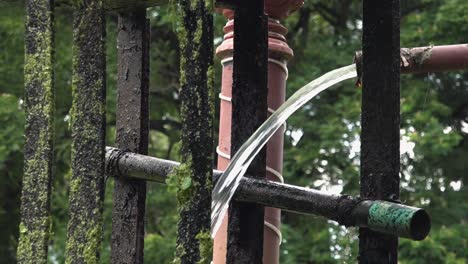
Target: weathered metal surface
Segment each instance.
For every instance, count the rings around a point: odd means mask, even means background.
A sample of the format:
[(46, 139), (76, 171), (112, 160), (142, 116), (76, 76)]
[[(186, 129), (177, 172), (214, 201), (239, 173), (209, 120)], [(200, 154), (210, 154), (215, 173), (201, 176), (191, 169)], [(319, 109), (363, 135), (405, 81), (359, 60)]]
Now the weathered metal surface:
[[(244, 176), (233, 199), (243, 202), (256, 203), (299, 213), (318, 215), (337, 222), (346, 226), (368, 227), (372, 230), (417, 240), (425, 239), (430, 229), (430, 219), (426, 212), (422, 209), (384, 201), (372, 201), (346, 195), (334, 195), (312, 189)], [(163, 183), (166, 176), (176, 171), (180, 164), (176, 162), (123, 151), (113, 148), (107, 147), (106, 156), (108, 173), (118, 170), (120, 176), (130, 177)], [(223, 172), (215, 169), (213, 175), (214, 180), (218, 179)]]
[[(432, 46), (423, 47), (407, 48), (400, 48), (400, 65), (402, 74), (416, 73), (437, 72), (464, 70), (468, 69), (468, 44), (458, 44), (454, 45)], [(355, 63), (358, 65), (358, 76), (362, 77), (362, 51), (357, 51), (354, 58)]]
[[(361, 123), (362, 127), (361, 138), (361, 196), (365, 199), (376, 199), (380, 200), (399, 199), (399, 119), (400, 93), (399, 89), (400, 75), (400, 39), (399, 35), (400, 13), (399, 0), (378, 1), (364, 0), (363, 5), (363, 37), (362, 41), (363, 49), (362, 79), (363, 83)], [(398, 239), (394, 236), (384, 235), (365, 228), (360, 228), (360, 236), (359, 263), (378, 263), (382, 264), (389, 263), (397, 263), (397, 253)]]
[(104, 186), (105, 116), (105, 25), (104, 14), (101, 1), (91, 0), (85, 2), (75, 9), (73, 25), (74, 31), (72, 93), (73, 97), (71, 113), (72, 143), (72, 173), (70, 181), (69, 207), (70, 213), (68, 226), (65, 263), (99, 263), (99, 253), (101, 249), (102, 231), (102, 217)]
[[(128, 11), (134, 9), (139, 9), (156, 6), (167, 4), (170, 0), (102, 0), (103, 7), (105, 10), (116, 11)], [(79, 6), (85, 3), (83, 0), (55, 0), (55, 5), (66, 5)]]
[[(116, 143), (119, 148), (137, 153), (146, 154), (148, 150), (149, 116), (148, 108), (149, 86), (149, 22), (146, 18), (146, 9), (134, 10), (136, 11), (118, 13), (118, 37), (117, 41), (118, 53), (118, 76), (117, 83), (118, 91), (116, 121)], [(122, 177), (117, 173), (115, 179), (113, 201), (111, 247), (111, 263), (143, 263), (145, 203), (146, 195), (146, 182), (141, 180)]]
[(422, 240), (428, 233), (430, 229), (430, 222), (424, 220), (423, 218), (429, 218), (423, 214), (420, 210), (415, 210), (415, 208), (389, 202), (382, 202), (378, 203), (375, 203), (369, 206), (368, 215), (368, 219), (367, 226), (373, 230), (393, 234), (399, 234), (397, 236), (411, 238), (417, 240)]
[[(268, 39), (267, 18), (264, 12), (264, 0), (259, 0), (253, 1), (242, 1), (238, 2), (235, 10), (234, 39), (232, 103), (231, 140), (231, 155), (233, 155), (250, 136), (263, 122), (267, 116), (267, 101), (268, 89), (267, 85), (268, 49)], [(264, 206), (257, 204), (234, 202), (230, 204), (228, 215), (228, 231), (226, 263), (262, 263), (264, 223)], [(248, 168), (247, 173), (259, 177), (265, 178), (266, 152), (264, 148)]]
[(24, 70), (25, 92), (25, 113), (26, 117), (24, 157), (24, 173), (22, 183), (21, 214), (21, 220), (19, 228), (19, 243), (17, 251), (17, 263), (33, 264), (38, 263), (47, 263), (47, 250), (49, 238), (50, 218), (50, 201), (53, 155), (54, 121), (54, 95), (53, 70), (54, 36), (53, 3), (48, 0), (29, 0), (24, 2), (26, 7), (25, 24), (26, 28), (25, 35), (25, 63)]
[(210, 234), (211, 212), (211, 205), (213, 149), (213, 120), (214, 108), (213, 81), (213, 22), (211, 1), (201, 0), (179, 0), (178, 29), (180, 48), (180, 90), (182, 134), (182, 146), (181, 150), (182, 164), (168, 179), (169, 188), (176, 190), (180, 217), (178, 225), (176, 256), (174, 263), (210, 263), (212, 258), (212, 243)]
[(124, 151), (110, 147), (106, 147), (106, 174), (110, 176), (119, 177), (129, 177), (139, 179), (147, 180), (155, 182), (164, 183), (167, 176), (181, 163), (156, 158), (126, 151)]

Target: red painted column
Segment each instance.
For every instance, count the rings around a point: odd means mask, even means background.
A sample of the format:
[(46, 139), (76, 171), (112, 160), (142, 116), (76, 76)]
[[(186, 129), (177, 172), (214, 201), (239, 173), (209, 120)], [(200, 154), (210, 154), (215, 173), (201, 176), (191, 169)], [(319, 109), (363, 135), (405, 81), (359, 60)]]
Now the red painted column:
[[(288, 76), (287, 61), (293, 57), (293, 52), (286, 42), (285, 36), (287, 29), (276, 19), (283, 19), (303, 4), (303, 0), (265, 0), (265, 9), (269, 16), (269, 35), (268, 94), (268, 109), (270, 113), (276, 110), (285, 100), (286, 81)], [(217, 149), (218, 157), (218, 170), (224, 170), (230, 162), (231, 122), (232, 107), (231, 103), (232, 91), (233, 49), (233, 30), (234, 26), (233, 11), (225, 9), (222, 14), (229, 19), (224, 28), (224, 42), (216, 49), (216, 54), (221, 60), (223, 66), (222, 79), (222, 89), (219, 95), (220, 101), (220, 116), (219, 141)], [(265, 264), (274, 264), (279, 263), (279, 246), (281, 242), (280, 222), (281, 210), (274, 208), (265, 207), (264, 251), (263, 258)], [(283, 148), (283, 130), (278, 130), (267, 144), (267, 179), (282, 182)], [(213, 264), (224, 264), (226, 256), (227, 232), (227, 219), (226, 217), (215, 238), (213, 260)]]

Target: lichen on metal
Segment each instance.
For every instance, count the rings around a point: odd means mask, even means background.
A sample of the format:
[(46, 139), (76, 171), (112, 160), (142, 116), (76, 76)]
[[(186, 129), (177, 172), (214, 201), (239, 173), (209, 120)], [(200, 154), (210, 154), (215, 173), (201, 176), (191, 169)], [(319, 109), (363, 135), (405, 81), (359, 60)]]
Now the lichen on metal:
[[(167, 4), (170, 0), (102, 0), (103, 8), (110, 11), (119, 11), (135, 9), (144, 8), (162, 5)], [(85, 4), (86, 1), (82, 0), (56, 0), (55, 3), (57, 5), (68, 5), (78, 7)]]
[(105, 23), (102, 2), (98, 0), (85, 1), (75, 9), (73, 25), (74, 30), (73, 35), (74, 42), (73, 51), (72, 102), (71, 116), (72, 138), (72, 173), (70, 183), (69, 206), (70, 207), (65, 258), (65, 263), (80, 263), (95, 264), (99, 263), (99, 253), (101, 249), (102, 231), (102, 219), (104, 184), (105, 115)]
[(177, 21), (177, 29), (180, 48), (180, 87), (182, 135), (182, 147), (181, 151), (182, 163), (180, 167), (174, 171), (167, 181), (171, 189), (175, 190), (179, 204), (180, 219), (178, 225), (177, 245), (174, 263), (210, 263), (211, 259), (205, 253), (211, 251), (211, 247), (200, 234), (204, 234), (210, 230), (210, 214), (212, 183), (213, 115), (214, 98), (212, 73), (213, 57), (213, 21), (211, 0), (180, 0), (177, 4), (178, 8)]
[(379, 203), (374, 203), (369, 209), (368, 224), (371, 229), (378, 231), (386, 231), (386, 233), (399, 233), (401, 234), (408, 233), (410, 226), (412, 216), (415, 211), (408, 207), (395, 206), (395, 203), (385, 202), (381, 202)]
[(17, 263), (47, 263), (47, 250), (49, 239), (50, 217), (50, 199), (53, 155), (54, 121), (54, 76), (53, 72), (54, 36), (53, 3), (48, 0), (30, 0), (25, 2), (26, 9), (25, 22), (26, 27), (25, 38), (25, 61), (24, 70), (25, 92), (25, 115), (26, 119), (25, 132), (24, 163), (24, 172), (22, 186), (21, 211), (21, 221), (19, 227), (19, 242), (17, 250)]
[(421, 51), (412, 53), (413, 53), (413, 58), (416, 64), (416, 65), (421, 66), (426, 60), (431, 58), (433, 46), (430, 46), (425, 48)]

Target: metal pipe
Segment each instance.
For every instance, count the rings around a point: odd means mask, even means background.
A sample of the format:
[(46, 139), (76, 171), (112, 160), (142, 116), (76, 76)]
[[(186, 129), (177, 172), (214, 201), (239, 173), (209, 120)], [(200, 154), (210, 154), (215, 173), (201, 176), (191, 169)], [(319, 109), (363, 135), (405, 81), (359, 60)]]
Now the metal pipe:
[[(402, 74), (434, 72), (439, 72), (460, 70), (464, 70), (468, 69), (468, 44), (456, 44), (454, 45), (430, 46), (425, 47), (405, 48), (401, 48), (400, 53), (400, 60), (401, 72)], [(362, 51), (357, 51), (354, 58), (355, 63), (358, 67), (358, 76), (361, 77)]]
[(245, 177), (244, 176), (234, 198), (239, 201), (260, 203), (261, 204), (299, 213), (319, 215), (339, 223), (346, 226), (366, 227), (372, 230), (415, 240), (421, 240), (425, 238), (430, 230), (430, 217), (424, 209), (408, 206), (386, 201), (378, 200), (372, 201), (346, 195), (334, 195), (312, 189), (286, 184)]
[[(366, 227), (372, 230), (415, 240), (422, 240), (427, 236), (431, 228), (430, 217), (424, 209), (399, 204), (380, 200), (372, 201), (346, 195), (335, 195), (311, 189), (267, 180), (244, 177), (234, 197), (238, 201), (256, 203), (298, 213), (319, 215), (337, 222), (346, 226)], [(106, 147), (106, 168), (108, 175), (117, 175), (130, 177), (163, 183), (166, 176), (180, 164), (176, 162), (118, 150), (111, 147)], [(221, 176), (222, 171), (214, 170), (213, 176), (215, 181)]]
[(105, 167), (107, 176), (121, 176), (135, 178), (155, 182), (164, 183), (166, 178), (174, 169), (180, 165), (178, 162), (161, 159), (139, 154), (124, 151), (111, 147), (106, 147), (106, 152), (105, 157), (106, 163)]

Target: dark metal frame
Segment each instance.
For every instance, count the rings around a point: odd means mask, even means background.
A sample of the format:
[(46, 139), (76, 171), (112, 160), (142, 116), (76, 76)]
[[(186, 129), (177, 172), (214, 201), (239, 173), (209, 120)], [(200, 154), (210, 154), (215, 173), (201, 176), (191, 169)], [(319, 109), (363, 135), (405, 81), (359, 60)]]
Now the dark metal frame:
[[(180, 164), (138, 154), (146, 154), (148, 141), (149, 28), (144, 9), (148, 3), (160, 3), (165, 1), (151, 1), (89, 0), (75, 6), (74, 43), (73, 110), (72, 114), (73, 146), (70, 211), (66, 256), (68, 263), (98, 263), (101, 237), (104, 183), (104, 163), (109, 175), (115, 176), (112, 246), (112, 263), (143, 263), (144, 210), (147, 180), (160, 182)], [(363, 91), (361, 149), (361, 197), (325, 194), (314, 190), (265, 180), (265, 154), (260, 154), (248, 171), (249, 177), (244, 177), (231, 205), (229, 220), (227, 263), (261, 263), (263, 242), (263, 206), (270, 206), (298, 212), (321, 215), (345, 225), (361, 227), (359, 263), (397, 263), (397, 236), (421, 240), (429, 233), (430, 221), (424, 210), (399, 204), (399, 87), (400, 65), (399, 28), (399, 0), (378, 1), (363, 0), (363, 52), (360, 70), (364, 87)], [(48, 220), (43, 221), (50, 213), (50, 186), (53, 134), (51, 126), (53, 118), (53, 40), (52, 1), (44, 0), (42, 6), (35, 5), (35, 1), (27, 1), (26, 38), (26, 59), (39, 53), (40, 63), (51, 68), (42, 75), (37, 75), (43, 68), (26, 68), (25, 73), (27, 125), (25, 155), (26, 162), (22, 203), (22, 222), (18, 259), (19, 263), (47, 263)], [(249, 1), (217, 0), (218, 5), (235, 9), (235, 45), (234, 50), (232, 151), (236, 151), (247, 138), (266, 118), (267, 72), (267, 24), (262, 0)], [(210, 119), (212, 114), (207, 105), (213, 104), (214, 98), (208, 97), (210, 86), (208, 76), (212, 62), (212, 21), (200, 4), (200, 10), (192, 13), (191, 6), (184, 10), (183, 27), (190, 31), (200, 17), (204, 19), (203, 42), (193, 44), (208, 60), (186, 60), (182, 66), (188, 73), (186, 81), (197, 86), (192, 91), (186, 83), (182, 88), (183, 120), (193, 122), (183, 126), (183, 145), (187, 153), (198, 159), (195, 166), (189, 167), (193, 179), (202, 183), (208, 183), (206, 176), (212, 173), (211, 162), (212, 146), (204, 143), (212, 140)], [(119, 63), (117, 129), (117, 146), (123, 150), (109, 148), (105, 152), (105, 92), (104, 11), (106, 9), (123, 10), (119, 15)], [(179, 226), (179, 231), (195, 228), (198, 233), (209, 227), (209, 193), (207, 188), (195, 190), (204, 198), (195, 208), (206, 208), (194, 227), (185, 221), (197, 213), (192, 210), (181, 210), (185, 220)], [(190, 263), (203, 257), (197, 250), (189, 256), (181, 256), (181, 263)], [(186, 248), (200, 248), (198, 239), (180, 239)], [(376, 222), (371, 208), (378, 208), (388, 221)], [(34, 172), (41, 172), (42, 178), (36, 188), (31, 187), (31, 178)], [(193, 141), (191, 135), (203, 128), (207, 131), (200, 142)], [(407, 213), (406, 222), (396, 223), (395, 213)], [(207, 104), (197, 105), (191, 95), (202, 96)], [(45, 198), (35, 212), (33, 199)], [(44, 163), (30, 162), (37, 154), (44, 158)], [(192, 58), (190, 49), (182, 48), (182, 56)], [(42, 39), (34, 29), (51, 32)], [(27, 241), (39, 245), (30, 251)], [(34, 112), (37, 105), (49, 111)], [(42, 45), (50, 45), (52, 50), (38, 49)], [(214, 170), (214, 181), (223, 173)], [(190, 42), (192, 31), (183, 41)], [(196, 69), (206, 74), (202, 79)], [(463, 62), (455, 67), (468, 67)], [(198, 111), (189, 111), (194, 106)], [(37, 137), (46, 132), (44, 138)]]
[[(231, 157), (267, 118), (268, 72), (267, 68), (268, 58), (268, 38), (267, 17), (264, 13), (264, 0), (253, 0), (249, 1), (236, 1), (234, 20), (234, 42), (232, 99), (231, 142)], [(230, 264), (241, 263), (262, 263), (263, 252), (264, 222), (264, 207), (256, 203), (247, 203), (232, 201), (229, 207), (228, 216), (228, 230), (226, 263)], [(247, 171), (250, 175), (255, 175), (260, 178), (265, 178), (266, 152), (265, 147), (257, 156)]]
[[(120, 12), (118, 16), (118, 38), (117, 42), (118, 54), (118, 74), (117, 85), (118, 91), (116, 121), (116, 143), (119, 147), (136, 153), (147, 154), (148, 150), (149, 116), (148, 106), (149, 88), (149, 44), (150, 40), (149, 21), (146, 17), (146, 8), (140, 9), (128, 12)], [(111, 247), (111, 263), (143, 263), (146, 186), (146, 181), (121, 177), (117, 174), (114, 182)]]
[[(377, 1), (369, 0), (363, 0), (363, 35), (362, 39), (363, 51), (362, 78), (363, 85), (361, 117), (361, 177), (360, 181), (361, 197), (371, 199), (380, 199), (398, 202), (399, 192), (399, 177), (400, 163), (399, 149), (400, 101), (400, 0)], [(398, 237), (385, 235), (361, 227), (359, 237), (359, 263), (397, 263), (397, 257)]]

